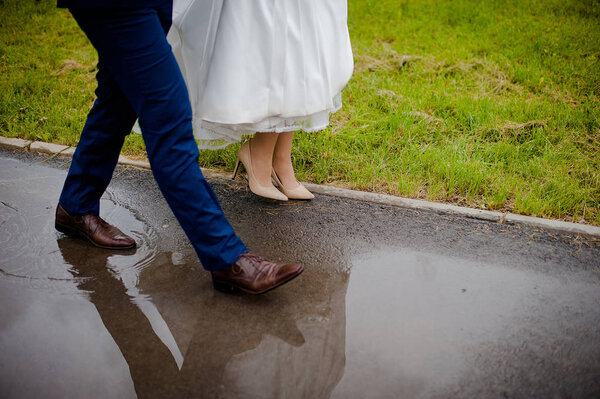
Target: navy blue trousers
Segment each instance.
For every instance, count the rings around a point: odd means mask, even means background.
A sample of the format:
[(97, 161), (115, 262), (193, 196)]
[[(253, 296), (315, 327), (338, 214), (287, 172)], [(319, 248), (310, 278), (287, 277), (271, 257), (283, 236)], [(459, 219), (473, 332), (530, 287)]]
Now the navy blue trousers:
[(98, 52), (97, 98), (88, 116), (60, 197), (59, 202), (70, 214), (79, 215), (91, 212), (98, 215), (100, 199), (111, 179), (125, 138), (138, 117), (154, 177), (163, 195), (195, 249), (205, 269), (212, 270), (224, 268), (234, 263), (240, 255), (248, 251), (227, 220), (213, 191), (198, 167), (198, 150), (192, 132), (192, 114), (186, 86), (166, 38), (171, 22), (172, 9), (169, 5), (138, 9), (70, 9), (73, 16)]

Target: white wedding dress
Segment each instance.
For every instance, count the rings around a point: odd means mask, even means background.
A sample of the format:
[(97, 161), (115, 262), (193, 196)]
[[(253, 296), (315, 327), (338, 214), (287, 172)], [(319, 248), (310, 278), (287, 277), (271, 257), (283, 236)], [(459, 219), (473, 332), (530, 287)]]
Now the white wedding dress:
[(187, 84), (194, 116), (194, 133), (201, 149), (218, 149), (241, 140), (242, 136), (257, 132), (314, 131), (323, 129), (329, 125), (329, 115), (341, 108), (341, 92), (352, 75), (353, 59), (347, 24), (347, 0), (174, 0), (173, 24), (168, 37)]

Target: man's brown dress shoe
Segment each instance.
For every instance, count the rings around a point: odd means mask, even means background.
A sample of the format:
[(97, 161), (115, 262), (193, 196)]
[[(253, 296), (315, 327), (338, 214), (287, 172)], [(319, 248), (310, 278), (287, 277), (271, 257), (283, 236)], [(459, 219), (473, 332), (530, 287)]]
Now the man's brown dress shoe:
[(253, 254), (244, 254), (231, 266), (225, 269), (212, 271), (213, 284), (216, 290), (230, 293), (239, 290), (252, 294), (261, 294), (269, 291), (291, 280), (301, 274), (303, 270), (302, 266), (298, 264), (278, 264)]
[(80, 216), (75, 216), (71, 215), (59, 204), (56, 211), (55, 228), (59, 231), (68, 235), (75, 236), (80, 236), (88, 239), (94, 245), (101, 248), (112, 249), (130, 249), (136, 246), (135, 240), (125, 234), (116, 227), (109, 224), (98, 216), (90, 213)]

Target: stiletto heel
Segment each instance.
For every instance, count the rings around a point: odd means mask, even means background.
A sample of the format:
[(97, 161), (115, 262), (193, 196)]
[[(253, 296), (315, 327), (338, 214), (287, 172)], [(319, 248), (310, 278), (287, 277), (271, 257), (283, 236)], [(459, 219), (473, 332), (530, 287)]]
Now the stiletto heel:
[(238, 156), (237, 161), (235, 165), (232, 177), (232, 180), (234, 180), (237, 174), (239, 167), (240, 163), (240, 159), (238, 154)]
[(292, 188), (285, 187), (282, 183), (274, 169), (272, 169), (271, 173), (273, 179), (279, 187), (284, 194), (290, 199), (310, 200), (314, 198), (314, 195), (299, 182), (296, 180), (297, 186)]
[(248, 140), (242, 144), (238, 152), (238, 162), (241, 162), (246, 170), (248, 178), (249, 188), (255, 194), (267, 198), (284, 201), (289, 199), (270, 182), (270, 186), (264, 186), (259, 183), (254, 176), (251, 158), (250, 144), (251, 140)]

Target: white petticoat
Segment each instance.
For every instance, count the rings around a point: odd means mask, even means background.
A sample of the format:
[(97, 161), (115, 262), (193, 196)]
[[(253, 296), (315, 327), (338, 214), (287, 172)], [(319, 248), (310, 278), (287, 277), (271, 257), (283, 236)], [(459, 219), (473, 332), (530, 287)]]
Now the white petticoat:
[(330, 114), (341, 108), (341, 92), (352, 74), (353, 62), (347, 23), (347, 5), (345, 0), (174, 0), (173, 25), (168, 37), (187, 84), (194, 117), (194, 133), (201, 149), (218, 149), (241, 140), (242, 136), (260, 132), (280, 132), (301, 130), (309, 132), (321, 130), (328, 126)]

